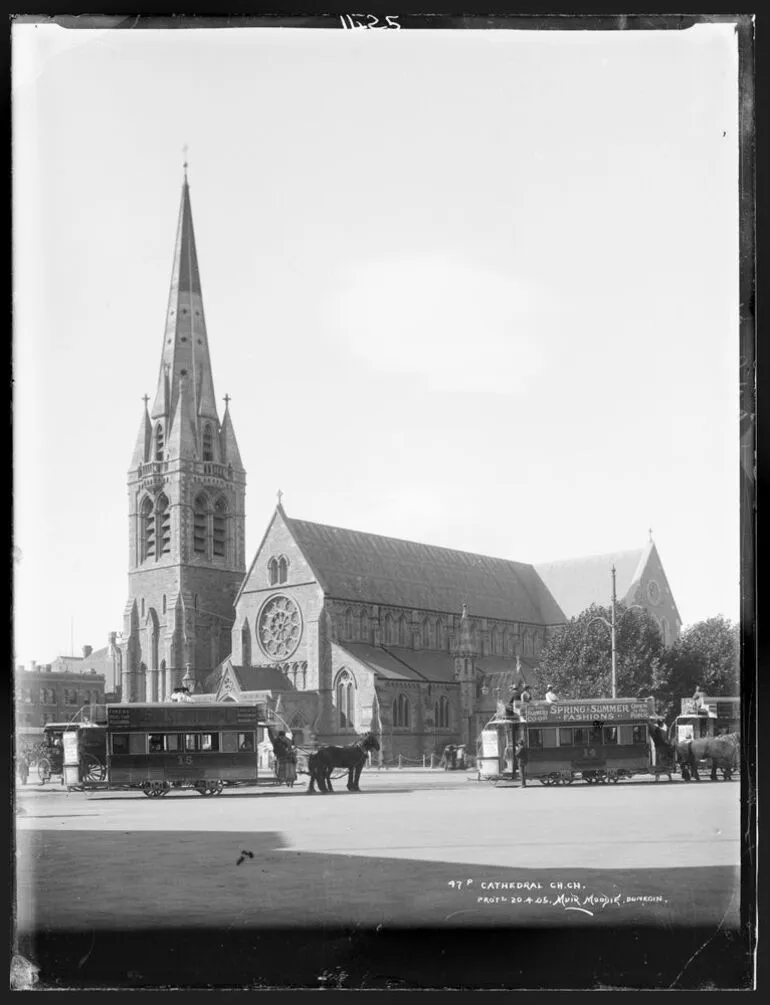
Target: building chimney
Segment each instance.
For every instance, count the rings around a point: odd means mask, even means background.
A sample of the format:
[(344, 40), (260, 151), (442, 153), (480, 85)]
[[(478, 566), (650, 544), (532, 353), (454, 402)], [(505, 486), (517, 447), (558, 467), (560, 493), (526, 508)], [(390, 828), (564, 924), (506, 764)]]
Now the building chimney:
[(30, 663), (30, 668), (32, 672), (36, 671), (37, 667), (37, 663), (35, 660), (31, 660)]
[(93, 651), (92, 646), (88, 645), (82, 646), (82, 653), (84, 659), (90, 656)]

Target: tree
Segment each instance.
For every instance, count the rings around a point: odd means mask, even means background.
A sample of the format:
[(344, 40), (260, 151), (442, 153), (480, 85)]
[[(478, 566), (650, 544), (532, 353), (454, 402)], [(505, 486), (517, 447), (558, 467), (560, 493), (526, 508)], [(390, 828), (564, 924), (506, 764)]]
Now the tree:
[[(612, 658), (611, 635), (609, 627), (597, 618), (611, 619), (611, 609), (594, 604), (575, 617), (552, 637), (541, 651), (535, 676), (538, 692), (533, 697), (543, 697), (548, 686), (552, 684), (558, 696), (565, 699), (611, 697)], [(660, 663), (664, 653), (663, 641), (655, 621), (647, 611), (617, 603), (616, 608), (616, 689), (618, 697), (645, 697), (654, 694), (655, 681), (661, 677)]]
[(739, 691), (740, 651), (739, 626), (721, 616), (716, 616), (689, 626), (675, 643), (666, 653), (658, 669), (656, 689), (662, 705), (670, 706), (670, 711), (677, 715), (682, 697), (691, 697), (697, 685), (708, 696), (737, 696)]

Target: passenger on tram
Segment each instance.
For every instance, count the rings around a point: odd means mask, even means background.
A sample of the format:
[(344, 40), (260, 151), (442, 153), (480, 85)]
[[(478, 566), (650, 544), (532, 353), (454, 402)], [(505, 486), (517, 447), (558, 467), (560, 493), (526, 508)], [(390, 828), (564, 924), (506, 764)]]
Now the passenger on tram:
[(554, 691), (553, 686), (549, 684), (545, 696), (545, 702), (552, 703), (558, 701), (558, 697)]

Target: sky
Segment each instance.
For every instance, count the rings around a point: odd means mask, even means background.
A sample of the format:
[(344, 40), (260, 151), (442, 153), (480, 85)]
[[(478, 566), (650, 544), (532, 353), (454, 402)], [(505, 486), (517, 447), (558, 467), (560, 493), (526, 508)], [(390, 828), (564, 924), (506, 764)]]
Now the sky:
[(288, 516), (531, 563), (643, 547), (653, 535), (684, 625), (717, 615), (739, 617), (738, 264), (738, 98), (736, 37), (732, 25), (702, 25), (680, 32), (227, 30), (85, 31), (18, 23), (12, 29), (14, 324), (14, 663), (26, 664), (106, 644), (108, 631), (122, 631), (128, 568), (128, 470), (146, 394), (153, 395), (160, 361), (185, 147), (216, 397), (226, 394), (247, 475), (246, 544), (250, 562), (273, 512), (279, 488)]

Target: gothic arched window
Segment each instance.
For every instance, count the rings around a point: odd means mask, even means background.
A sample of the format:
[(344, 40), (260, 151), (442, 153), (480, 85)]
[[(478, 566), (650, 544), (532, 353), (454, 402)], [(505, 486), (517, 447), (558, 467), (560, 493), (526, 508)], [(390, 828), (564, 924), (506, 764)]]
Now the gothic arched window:
[(406, 696), (402, 692), (393, 703), (393, 725), (400, 727), (410, 727), (410, 704)]
[(170, 511), (168, 499), (165, 495), (161, 494), (158, 499), (156, 507), (157, 519), (157, 531), (159, 547), (159, 555), (171, 554), (171, 534)]
[(435, 723), (438, 728), (447, 728), (449, 725), (449, 704), (446, 696), (442, 696), (435, 704), (434, 710), (435, 714)]
[(251, 666), (251, 636), (247, 618), (242, 626), (241, 633), (242, 663), (245, 666)]
[(215, 557), (225, 557), (226, 551), (227, 504), (223, 498), (219, 498), (215, 504), (213, 518), (213, 553)]
[(347, 640), (352, 640), (354, 635), (353, 626), (353, 611), (349, 608), (345, 611), (344, 622), (344, 638)]
[(205, 496), (200, 495), (195, 498), (193, 509), (193, 553), (206, 555), (206, 545), (208, 514), (207, 502)]
[(408, 643), (408, 624), (406, 616), (402, 615), (398, 620), (398, 644), (405, 647)]
[(148, 497), (143, 501), (141, 509), (141, 530), (142, 552), (142, 561), (155, 556), (155, 523), (152, 500)]
[(339, 715), (339, 728), (355, 727), (355, 708), (353, 679), (349, 671), (343, 669), (338, 675), (335, 688), (336, 703)]
[(432, 622), (427, 618), (425, 618), (422, 623), (422, 648), (434, 648), (434, 627)]
[(396, 637), (396, 629), (393, 617), (390, 613), (387, 613), (385, 617), (384, 626), (384, 635), (386, 644), (392, 644)]
[(275, 585), (278, 581), (278, 563), (275, 558), (271, 558), (268, 563), (268, 576), (270, 586)]
[(210, 423), (206, 423), (203, 430), (202, 441), (202, 457), (203, 461), (213, 461), (213, 437), (212, 428)]
[(444, 649), (444, 635), (442, 622), (440, 618), (436, 620), (435, 629), (436, 635), (435, 640), (436, 644), (436, 648), (440, 649)]
[(164, 441), (163, 425), (159, 422), (156, 426), (155, 431), (155, 461), (163, 461)]
[(359, 613), (360, 618), (359, 625), (359, 637), (361, 641), (368, 641), (368, 618), (365, 609), (362, 608)]
[(499, 652), (498, 648), (499, 644), (499, 635), (498, 631), (497, 626), (493, 626), (490, 635), (490, 650), (491, 654), (495, 655)]
[(284, 555), (278, 558), (278, 583), (282, 584), (286, 582), (288, 577), (288, 561)]

